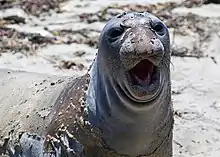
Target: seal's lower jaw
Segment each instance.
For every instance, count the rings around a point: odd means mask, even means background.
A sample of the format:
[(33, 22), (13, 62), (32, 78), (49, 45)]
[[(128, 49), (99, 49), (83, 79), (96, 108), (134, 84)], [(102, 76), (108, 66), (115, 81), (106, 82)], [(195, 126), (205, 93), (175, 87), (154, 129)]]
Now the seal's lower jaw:
[(128, 72), (129, 79), (128, 80), (130, 85), (137, 90), (144, 92), (147, 92), (149, 95), (150, 93), (153, 94), (159, 88), (160, 82), (160, 75), (159, 68), (150, 61), (147, 59), (143, 59), (145, 60), (142, 60), (138, 63), (131, 69)]

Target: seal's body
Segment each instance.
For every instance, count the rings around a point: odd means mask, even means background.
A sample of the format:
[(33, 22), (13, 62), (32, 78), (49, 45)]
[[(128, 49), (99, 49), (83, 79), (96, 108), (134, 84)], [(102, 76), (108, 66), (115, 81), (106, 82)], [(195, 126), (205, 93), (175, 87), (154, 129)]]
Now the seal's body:
[(157, 155), (165, 157), (171, 156), (171, 150), (172, 126), (173, 122), (171, 102), (171, 93), (169, 65), (166, 60), (170, 60), (170, 51), (169, 34), (167, 28), (160, 20), (148, 13), (129, 13), (117, 16), (107, 23), (101, 34), (98, 54), (95, 61), (89, 88), (88, 106), (90, 110), (90, 119), (92, 124), (102, 130), (102, 136), (107, 146), (111, 148), (119, 154), (134, 156), (153, 154), (165, 141), (170, 141), (166, 147), (170, 149), (168, 154), (159, 154)]
[[(15, 122), (21, 124), (15, 132), (22, 132), (17, 140), (12, 145), (9, 138), (5, 142), (0, 148), (0, 153), (8, 151), (10, 156), (33, 157), (61, 156), (76, 157), (118, 157), (127, 156), (134, 157), (138, 156), (155, 157), (172, 157), (172, 133), (173, 119), (171, 101), (170, 70), (169, 72), (170, 50), (169, 35), (167, 27), (156, 17), (148, 13), (125, 13), (117, 16), (110, 20), (104, 28), (100, 37), (99, 49), (91, 70), (90, 77), (88, 74), (79, 78), (73, 79), (62, 86), (62, 91), (54, 94), (51, 89), (46, 91), (47, 98), (56, 98), (52, 105), (47, 103), (47, 112), (40, 124), (35, 121), (28, 121), (28, 126), (36, 126), (31, 129), (23, 127), (27, 120)], [(36, 100), (31, 109), (36, 115), (45, 113), (39, 106)], [(33, 102), (31, 94), (25, 103)], [(29, 83), (30, 88), (34, 88), (34, 81), (33, 84)], [(34, 106), (38, 106), (39, 112), (34, 109)], [(2, 124), (7, 124), (7, 118), (6, 118)], [(13, 111), (5, 115), (9, 118), (8, 114), (17, 112)], [(4, 108), (4, 104), (7, 109), (7, 104), (2, 101)], [(43, 96), (39, 103), (43, 101)]]

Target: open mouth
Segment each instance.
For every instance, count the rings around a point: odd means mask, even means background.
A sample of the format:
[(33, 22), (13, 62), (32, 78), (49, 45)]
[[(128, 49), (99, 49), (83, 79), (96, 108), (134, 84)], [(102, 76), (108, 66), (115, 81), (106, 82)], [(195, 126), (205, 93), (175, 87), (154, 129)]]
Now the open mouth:
[(157, 67), (151, 62), (149, 60), (145, 59), (141, 61), (131, 69), (130, 68), (129, 72), (131, 79), (132, 83), (136, 85), (148, 86), (155, 83), (158, 79), (157, 71), (158, 71)]

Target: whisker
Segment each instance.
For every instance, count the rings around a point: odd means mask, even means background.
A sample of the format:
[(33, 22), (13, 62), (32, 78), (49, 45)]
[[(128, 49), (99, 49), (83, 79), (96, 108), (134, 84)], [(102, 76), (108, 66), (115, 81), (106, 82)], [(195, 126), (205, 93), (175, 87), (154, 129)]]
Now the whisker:
[[(171, 59), (167, 58), (166, 56), (163, 57), (163, 61), (164, 61), (164, 63), (166, 63), (167, 65), (168, 66), (168, 64), (171, 64), (172, 65), (173, 70), (175, 70), (175, 67), (174, 64), (172, 62)], [(168, 67), (167, 68), (168, 68)]]
[(166, 68), (169, 70), (169, 63), (164, 60), (163, 62)]

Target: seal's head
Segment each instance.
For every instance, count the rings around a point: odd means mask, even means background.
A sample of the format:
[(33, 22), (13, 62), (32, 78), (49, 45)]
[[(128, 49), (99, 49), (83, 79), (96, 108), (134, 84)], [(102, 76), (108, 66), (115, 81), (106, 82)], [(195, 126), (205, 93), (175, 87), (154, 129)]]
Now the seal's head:
[(124, 13), (117, 16), (110, 20), (103, 29), (100, 39), (98, 58), (100, 64), (100, 68), (103, 76), (107, 75), (110, 82), (115, 85), (118, 91), (123, 91), (124, 95), (137, 102), (148, 102), (154, 99), (161, 91), (167, 82), (169, 82), (169, 64), (167, 64), (170, 59), (170, 43), (168, 30), (164, 23), (156, 17), (149, 13), (143, 12), (145, 13)]

